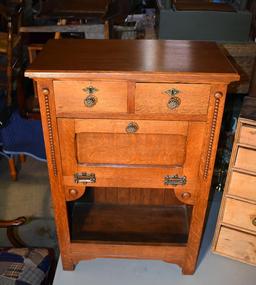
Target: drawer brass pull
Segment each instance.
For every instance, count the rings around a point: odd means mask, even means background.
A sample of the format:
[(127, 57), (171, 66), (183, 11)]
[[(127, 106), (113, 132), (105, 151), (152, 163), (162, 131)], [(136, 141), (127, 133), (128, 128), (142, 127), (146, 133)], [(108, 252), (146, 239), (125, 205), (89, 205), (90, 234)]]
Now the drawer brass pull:
[(174, 96), (180, 93), (181, 92), (177, 89), (173, 88), (168, 90), (167, 90), (162, 93), (164, 93), (170, 96)]
[(79, 192), (75, 189), (69, 189), (69, 193), (70, 195), (75, 197), (78, 193)]
[(164, 177), (164, 184), (167, 185), (177, 186), (178, 185), (185, 185), (187, 182), (186, 176), (178, 176), (177, 174), (175, 175), (168, 175)]
[(95, 183), (96, 181), (96, 177), (94, 173), (89, 173), (84, 172), (80, 173), (75, 173), (74, 176), (74, 182), (77, 183)]
[(83, 91), (85, 91), (88, 95), (92, 95), (98, 91), (100, 91), (98, 89), (92, 86), (89, 86), (83, 89)]
[(129, 133), (136, 133), (138, 131), (139, 127), (137, 123), (135, 122), (131, 122), (127, 125), (126, 130), (126, 132)]
[(98, 100), (96, 96), (92, 95), (90, 95), (86, 97), (84, 101), (85, 106), (90, 108), (91, 107), (95, 106)]
[(255, 216), (252, 220), (252, 225), (256, 226), (256, 218)]
[(168, 101), (167, 105), (169, 109), (174, 109), (180, 106), (181, 102), (180, 98), (178, 97), (170, 97), (172, 98)]

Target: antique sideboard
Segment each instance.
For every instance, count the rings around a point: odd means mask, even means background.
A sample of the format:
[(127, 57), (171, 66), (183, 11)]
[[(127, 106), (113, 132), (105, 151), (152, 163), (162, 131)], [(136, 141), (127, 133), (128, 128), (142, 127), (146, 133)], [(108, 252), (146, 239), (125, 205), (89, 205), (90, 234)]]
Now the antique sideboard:
[(239, 76), (219, 49), (215, 43), (203, 42), (143, 40), (138, 41), (68, 40), (50, 40), (43, 50), (26, 72), (26, 76), (35, 79), (39, 97), (57, 231), (64, 270), (72, 270), (79, 261), (101, 257), (153, 259), (179, 264), (184, 274), (194, 274), (200, 244), (215, 158), (227, 87), (230, 82), (239, 80)]

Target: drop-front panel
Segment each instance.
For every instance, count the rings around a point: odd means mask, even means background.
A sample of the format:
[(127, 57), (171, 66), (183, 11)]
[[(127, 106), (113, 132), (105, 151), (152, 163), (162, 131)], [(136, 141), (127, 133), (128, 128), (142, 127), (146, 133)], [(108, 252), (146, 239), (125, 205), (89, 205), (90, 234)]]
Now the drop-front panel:
[(138, 41), (60, 40), (48, 42), (43, 51), (25, 73), (36, 81), (40, 103), (55, 216), (60, 249), (64, 269), (70, 270), (81, 260), (102, 257), (157, 259), (178, 264), (186, 275), (194, 273), (201, 237), (214, 163), (227, 86), (232, 81), (238, 80), (239, 76), (214, 43), (179, 41)]

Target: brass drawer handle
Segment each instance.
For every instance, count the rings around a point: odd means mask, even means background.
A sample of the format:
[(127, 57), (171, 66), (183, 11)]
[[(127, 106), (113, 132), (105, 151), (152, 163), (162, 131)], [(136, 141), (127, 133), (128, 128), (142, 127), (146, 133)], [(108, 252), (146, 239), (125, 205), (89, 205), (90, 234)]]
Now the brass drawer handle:
[(131, 122), (127, 125), (126, 130), (126, 132), (129, 133), (136, 133), (138, 131), (139, 127), (137, 123), (135, 122)]
[(255, 226), (256, 226), (256, 218), (255, 216), (252, 220), (252, 225)]
[(164, 184), (167, 185), (177, 186), (178, 185), (185, 185), (187, 183), (187, 179), (186, 176), (178, 176), (177, 174), (175, 175), (168, 175), (164, 177)]
[(84, 172), (80, 173), (75, 173), (74, 176), (74, 182), (77, 183), (95, 183), (96, 181), (96, 175), (93, 173), (89, 173)]
[(82, 90), (88, 94), (88, 95), (92, 95), (100, 90), (98, 90), (98, 89), (92, 86), (89, 86), (85, 88)]
[(170, 96), (174, 96), (180, 93), (181, 92), (177, 89), (173, 88), (168, 90), (167, 90), (162, 93), (164, 93)]
[(98, 100), (96, 96), (92, 95), (89, 95), (85, 98), (84, 102), (85, 106), (90, 108), (91, 107), (95, 106)]
[(171, 97), (167, 104), (168, 108), (170, 109), (174, 109), (180, 106), (181, 102), (181, 99), (178, 97)]

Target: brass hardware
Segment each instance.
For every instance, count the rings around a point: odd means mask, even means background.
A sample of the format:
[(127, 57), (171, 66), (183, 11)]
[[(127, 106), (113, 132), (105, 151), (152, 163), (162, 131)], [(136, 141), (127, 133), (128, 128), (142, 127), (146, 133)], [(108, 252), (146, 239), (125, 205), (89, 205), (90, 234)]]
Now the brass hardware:
[(92, 86), (89, 86), (83, 89), (82, 90), (86, 92), (88, 95), (92, 95), (98, 91), (100, 91), (98, 89)]
[(78, 193), (79, 192), (75, 189), (69, 189), (69, 194), (72, 196), (76, 196)]
[(189, 199), (191, 197), (191, 193), (187, 192), (183, 192), (181, 195), (182, 198), (185, 199)]
[(164, 93), (170, 96), (174, 96), (180, 93), (180, 91), (174, 88), (167, 90), (162, 93)]
[(84, 172), (80, 173), (75, 173), (74, 176), (74, 182), (77, 183), (95, 183), (96, 181), (96, 177), (94, 173), (89, 173)]
[(127, 125), (126, 130), (126, 132), (129, 133), (136, 133), (138, 131), (139, 127), (137, 123), (135, 122), (131, 122)]
[(167, 185), (177, 186), (178, 185), (185, 185), (187, 181), (186, 176), (178, 176), (177, 174), (175, 175), (168, 175), (164, 177), (164, 184)]
[(50, 93), (48, 88), (43, 88), (42, 92), (44, 96), (45, 95), (49, 95), (49, 93)]
[(167, 105), (169, 109), (174, 109), (178, 107), (179, 107), (179, 106), (181, 103), (181, 101), (179, 97), (170, 97), (172, 98), (168, 101)]
[(255, 216), (252, 220), (252, 223), (255, 227), (256, 225), (256, 218)]
[(95, 106), (98, 100), (96, 96), (92, 95), (89, 95), (85, 98), (84, 102), (85, 106), (90, 108), (91, 107)]

